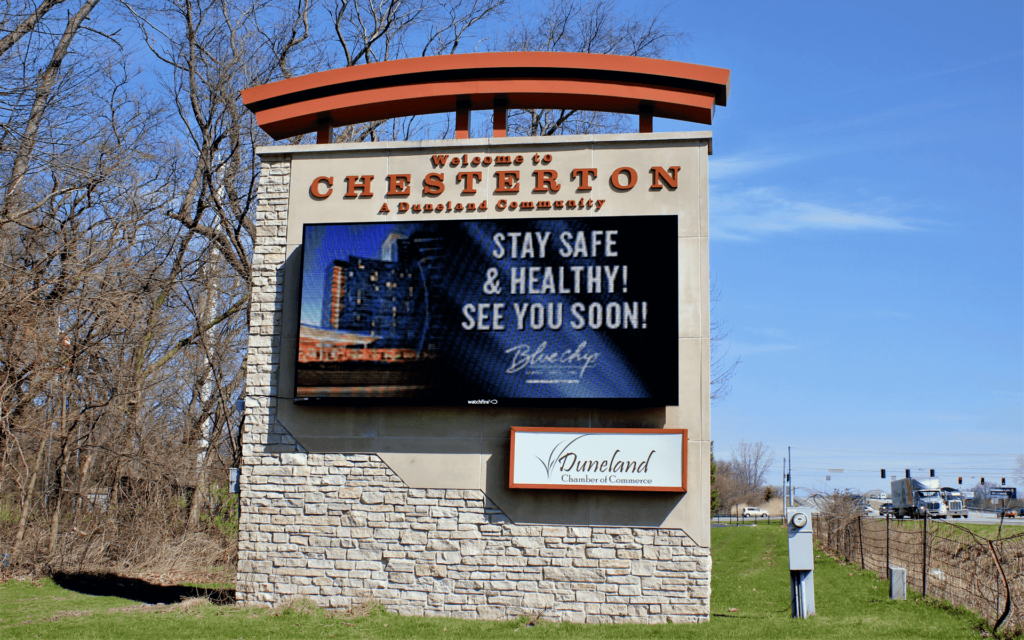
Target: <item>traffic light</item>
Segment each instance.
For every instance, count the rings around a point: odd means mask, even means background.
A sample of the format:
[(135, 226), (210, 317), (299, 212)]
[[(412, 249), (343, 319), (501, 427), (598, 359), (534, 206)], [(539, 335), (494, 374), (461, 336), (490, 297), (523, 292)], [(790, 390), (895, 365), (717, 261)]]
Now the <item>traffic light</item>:
[(910, 469), (906, 469), (905, 472), (906, 476), (904, 477), (909, 478), (911, 477)]
[(1001, 485), (1005, 486), (1005, 477), (1004, 477), (1002, 478), (1001, 479)]
[(881, 469), (881, 478), (884, 479), (886, 478), (886, 471), (885, 469)]
[(791, 481), (791, 476), (788, 472), (786, 475), (786, 480), (787, 482)]
[(934, 469), (930, 469), (930, 477), (935, 477), (935, 471)]
[(958, 477), (958, 485), (962, 485), (962, 477)]
[(980, 482), (981, 485), (983, 485), (985, 484), (985, 480), (984, 477), (981, 477)]

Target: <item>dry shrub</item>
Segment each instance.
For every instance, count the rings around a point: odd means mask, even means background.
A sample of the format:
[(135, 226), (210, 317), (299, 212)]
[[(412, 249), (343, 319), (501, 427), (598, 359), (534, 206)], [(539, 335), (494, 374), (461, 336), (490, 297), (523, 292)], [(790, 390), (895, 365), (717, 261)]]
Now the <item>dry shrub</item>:
[(351, 618), (360, 618), (365, 617), (377, 611), (383, 611), (384, 607), (380, 603), (370, 597), (369, 599), (361, 600), (344, 609), (337, 609), (328, 612), (328, 616), (332, 617)]
[(320, 612), (320, 606), (308, 596), (293, 596), (284, 600), (277, 608), (283, 612), (290, 612), (300, 614), (308, 614)]
[(780, 498), (772, 498), (762, 507), (771, 517), (780, 517), (784, 515), (785, 509), (784, 499)]
[(206, 597), (196, 597), (192, 598), (189, 598), (181, 602), (170, 605), (171, 609), (179, 611), (189, 611), (212, 604), (210, 599)]
[(847, 526), (851, 522), (855, 521), (859, 516), (864, 515), (860, 496), (854, 494), (847, 490), (836, 490), (829, 493), (814, 494), (811, 498), (812, 502), (817, 505), (819, 516), (827, 526), (836, 529)]

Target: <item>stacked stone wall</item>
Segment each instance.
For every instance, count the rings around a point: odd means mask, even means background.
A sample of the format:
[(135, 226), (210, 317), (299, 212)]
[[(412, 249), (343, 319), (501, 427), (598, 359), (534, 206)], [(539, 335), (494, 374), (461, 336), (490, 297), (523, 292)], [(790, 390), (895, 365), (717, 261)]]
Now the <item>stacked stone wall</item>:
[(284, 453), (256, 457), (245, 471), (249, 487), (243, 504), (243, 534), (238, 593), (242, 602), (275, 604), (293, 596), (307, 596), (328, 607), (345, 608), (370, 599), (405, 615), (437, 615), (489, 619), (536, 614), (555, 620), (585, 622), (692, 622), (707, 618), (711, 561), (708, 549), (697, 546), (680, 530), (526, 525), (515, 525), (479, 490), (411, 489), (375, 455)]
[(711, 563), (709, 548), (698, 546), (681, 530), (515, 524), (479, 490), (410, 489), (376, 454), (308, 454), (277, 420), (277, 372), (280, 350), (290, 162), (286, 156), (263, 161), (254, 260), (243, 459), (237, 595), (240, 602), (272, 605), (296, 596), (307, 596), (325, 607), (342, 608), (373, 600), (398, 613), (492, 619), (520, 615), (537, 615), (554, 620), (586, 622), (694, 622), (708, 619)]

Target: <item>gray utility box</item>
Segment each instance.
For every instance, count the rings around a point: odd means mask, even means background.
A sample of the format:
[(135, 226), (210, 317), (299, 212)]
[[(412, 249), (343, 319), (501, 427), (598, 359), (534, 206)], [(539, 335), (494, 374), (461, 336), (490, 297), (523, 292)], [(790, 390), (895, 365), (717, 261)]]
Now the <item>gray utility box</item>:
[(789, 562), (791, 571), (811, 571), (814, 567), (814, 555), (812, 526), (810, 509), (802, 508), (791, 508), (788, 512)]
[(901, 567), (889, 566), (890, 586), (890, 599), (906, 600), (907, 574), (906, 568)]
[(814, 555), (811, 510), (806, 507), (788, 510), (788, 545), (790, 566), (791, 586), (792, 618), (806, 618), (815, 614), (813, 577)]

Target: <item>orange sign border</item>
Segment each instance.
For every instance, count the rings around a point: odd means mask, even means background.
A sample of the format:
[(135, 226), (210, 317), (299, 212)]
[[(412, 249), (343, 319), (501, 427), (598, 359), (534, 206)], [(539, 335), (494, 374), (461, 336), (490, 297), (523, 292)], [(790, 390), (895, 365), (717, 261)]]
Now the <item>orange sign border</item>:
[[(509, 489), (516, 489), (596, 490), (605, 491), (662, 492), (687, 493), (688, 451), (689, 440), (688, 429), (601, 428), (568, 428), (546, 427), (512, 427), (510, 444)], [(682, 469), (680, 487), (651, 487), (639, 488), (635, 485), (624, 486), (620, 487), (600, 485), (528, 484), (515, 484), (514, 479), (515, 441), (517, 432), (597, 433), (606, 434), (622, 434), (626, 435), (641, 434), (682, 434)]]

